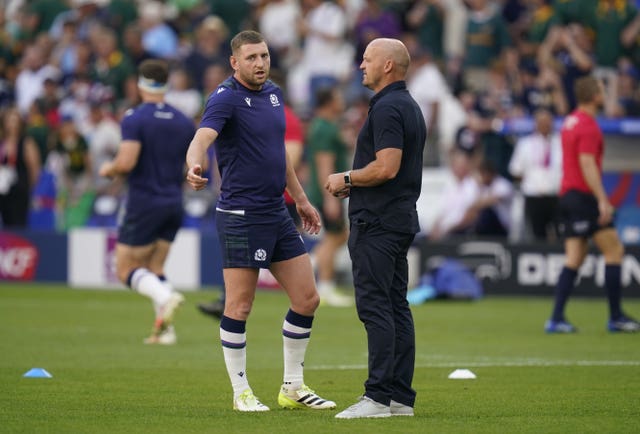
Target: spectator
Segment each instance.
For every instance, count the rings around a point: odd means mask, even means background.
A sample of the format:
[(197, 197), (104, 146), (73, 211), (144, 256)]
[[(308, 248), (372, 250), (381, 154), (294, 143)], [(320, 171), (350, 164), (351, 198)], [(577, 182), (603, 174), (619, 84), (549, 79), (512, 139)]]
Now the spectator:
[(300, 36), (298, 30), (298, 22), (301, 16), (300, 6), (296, 0), (267, 0), (266, 3), (259, 13), (258, 24), (260, 31), (270, 43), (271, 49), (276, 52), (280, 65), (280, 69), (291, 67), (298, 59), (300, 54), (298, 47)]
[(176, 58), (178, 51), (178, 38), (174, 31), (164, 20), (163, 14), (164, 14), (163, 4), (155, 0), (151, 0), (141, 4), (139, 11), (141, 29), (143, 29), (142, 40), (144, 48), (154, 56), (165, 59), (171, 59)]
[(184, 60), (185, 69), (189, 72), (192, 81), (198, 90), (204, 90), (204, 79), (205, 71), (211, 64), (226, 64), (228, 59), (229, 53), (226, 43), (228, 36), (228, 29), (223, 20), (219, 17), (214, 15), (210, 15), (203, 20), (197, 28), (195, 35), (195, 44), (186, 56)]
[(110, 161), (114, 158), (118, 150), (121, 139), (120, 128), (117, 122), (113, 119), (108, 105), (98, 102), (94, 102), (90, 104), (90, 115), (91, 133), (88, 138), (88, 145), (91, 163), (93, 182), (97, 194), (102, 194), (107, 193), (111, 184), (110, 180), (101, 176), (99, 170), (105, 162)]
[(153, 58), (153, 56), (149, 51), (145, 49), (142, 39), (143, 32), (141, 26), (136, 22), (130, 24), (124, 29), (123, 40), (123, 51), (129, 58), (132, 62), (135, 68), (136, 68), (145, 60)]
[(392, 11), (384, 9), (381, 0), (366, 0), (365, 5), (360, 12), (353, 31), (355, 38), (356, 47), (355, 56), (356, 62), (359, 62), (367, 45), (374, 39), (382, 37), (395, 38), (400, 37), (401, 31), (401, 24), (396, 15)]
[(572, 24), (566, 27), (554, 27), (550, 32), (548, 37), (540, 47), (538, 54), (538, 63), (543, 67), (551, 67), (557, 70), (562, 79), (563, 87), (570, 111), (576, 106), (574, 90), (574, 83), (578, 78), (589, 74), (594, 67), (594, 57), (591, 44), (584, 27), (579, 24)]
[(465, 234), (473, 223), (468, 212), (479, 196), (478, 184), (472, 175), (473, 165), (471, 154), (460, 148), (454, 148), (449, 159), (449, 169), (452, 175), (451, 182), (442, 193), (443, 201), (439, 212), (429, 233), (429, 239), (434, 240), (441, 240), (454, 235)]
[(554, 131), (553, 118), (551, 112), (544, 110), (540, 110), (535, 113), (535, 132), (519, 139), (509, 166), (510, 173), (520, 184), (520, 189), (525, 198), (524, 212), (526, 224), (535, 239), (539, 241), (549, 241), (555, 238), (556, 213), (562, 168), (562, 152), (559, 134)]
[(417, 0), (407, 14), (407, 20), (409, 27), (416, 32), (419, 43), (422, 48), (430, 53), (433, 59), (437, 62), (443, 61), (445, 57), (444, 52), (444, 29), (445, 17), (447, 10), (442, 0)]
[(29, 16), (33, 26), (32, 33), (36, 35), (42, 32), (48, 32), (57, 16), (62, 13), (69, 10), (68, 2), (61, 0), (36, 0), (27, 5), (27, 13)]
[(58, 173), (55, 174), (59, 185), (58, 191), (59, 193), (58, 202), (60, 217), (58, 224), (61, 229), (66, 230), (84, 225), (89, 217), (94, 197), (92, 169), (91, 160), (88, 145), (86, 141), (76, 128), (73, 119), (66, 115), (62, 120), (55, 142), (55, 151), (61, 162)]
[(463, 220), (471, 222), (471, 233), (480, 236), (491, 236), (504, 237), (508, 235), (511, 225), (511, 212), (513, 196), (513, 186), (508, 180), (498, 174), (497, 170), (490, 161), (484, 160), (479, 166), (477, 175), (478, 191), (478, 197), (471, 206)]
[(202, 94), (197, 90), (191, 86), (190, 79), (186, 69), (182, 68), (177, 68), (170, 73), (169, 80), (169, 89), (165, 95), (165, 101), (186, 115), (189, 119), (194, 119), (200, 114), (202, 107)]
[(71, 0), (70, 4), (72, 8), (57, 15), (51, 26), (49, 33), (54, 40), (58, 40), (61, 37), (65, 23), (71, 21), (76, 23), (76, 38), (83, 40), (87, 40), (90, 36), (94, 28), (100, 26), (104, 25), (106, 17), (102, 8), (99, 0)]
[(324, 232), (321, 239), (313, 250), (316, 260), (318, 294), (322, 303), (331, 306), (352, 306), (352, 299), (338, 292), (336, 287), (335, 270), (336, 256), (339, 250), (347, 241), (348, 233), (345, 212), (342, 201), (325, 189), (324, 185), (330, 174), (348, 170), (347, 155), (347, 147), (340, 133), (339, 121), (344, 112), (344, 100), (337, 87), (319, 89), (316, 96), (317, 105), (314, 116), (309, 126), (307, 138), (310, 177), (307, 189), (309, 200), (318, 210), (322, 219)]
[(507, 31), (506, 23), (500, 14), (498, 9), (487, 0), (467, 0), (471, 10), (467, 22), (467, 28), (463, 74), (463, 81), (465, 86), (474, 90), (483, 90), (487, 88), (488, 82), (488, 70), (492, 63), (507, 55), (511, 55), (511, 40)]
[(90, 79), (95, 83), (99, 83), (103, 85), (102, 93), (101, 99), (121, 99), (124, 95), (124, 87), (127, 80), (135, 76), (135, 71), (129, 58), (123, 52), (118, 49), (116, 35), (113, 30), (102, 27), (99, 27), (91, 39), (91, 44), (95, 54), (95, 58), (90, 73)]
[(289, 74), (289, 95), (295, 109), (307, 110), (314, 105), (313, 98), (315, 91), (321, 87), (334, 85), (347, 79), (352, 70), (352, 64), (354, 57), (354, 50), (352, 45), (346, 41), (347, 24), (346, 15), (342, 8), (332, 1), (324, 0), (303, 0), (304, 8), (308, 10), (299, 24), (301, 34), (304, 38), (304, 48), (302, 60)]
[(438, 165), (444, 158), (440, 156), (445, 152), (439, 145), (439, 133), (438, 128), (441, 106), (448, 92), (448, 86), (440, 71), (433, 61), (431, 53), (421, 49), (417, 46), (412, 47), (408, 44), (411, 53), (412, 65), (407, 81), (407, 88), (420, 107), (426, 123), (428, 132), (424, 158), (427, 165)]
[(7, 228), (25, 228), (27, 223), (31, 192), (38, 180), (41, 167), (40, 157), (36, 143), (32, 138), (25, 135), (25, 127), (19, 111), (14, 107), (4, 109), (1, 116), (0, 131), (0, 227)]
[(209, 7), (209, 12), (220, 17), (228, 28), (228, 35), (233, 35), (246, 28), (248, 24), (248, 19), (251, 15), (252, 10), (251, 1), (247, 0), (207, 0)]
[(56, 79), (58, 75), (58, 69), (46, 63), (47, 56), (41, 46), (34, 43), (26, 48), (21, 64), (21, 70), (16, 78), (15, 87), (17, 106), (22, 116), (27, 114), (31, 105), (36, 99), (42, 95), (44, 82), (48, 78)]
[(568, 104), (560, 76), (551, 66), (544, 65), (541, 69), (534, 65), (525, 62), (520, 69), (520, 78), (516, 92), (516, 97), (527, 115), (531, 115), (539, 110), (547, 110), (556, 115), (565, 115), (568, 111)]
[(626, 61), (620, 68), (618, 75), (618, 88), (616, 94), (618, 96), (617, 107), (615, 115), (623, 117), (640, 117), (640, 90), (638, 86), (638, 82), (640, 75), (637, 68)]

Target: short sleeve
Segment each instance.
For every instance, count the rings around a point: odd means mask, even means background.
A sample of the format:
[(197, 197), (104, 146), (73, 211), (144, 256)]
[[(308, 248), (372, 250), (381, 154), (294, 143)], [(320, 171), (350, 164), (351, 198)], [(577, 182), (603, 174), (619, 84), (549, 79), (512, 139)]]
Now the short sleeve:
[(132, 109), (126, 112), (121, 123), (121, 130), (122, 140), (126, 140), (135, 141), (141, 142), (140, 131), (140, 123), (136, 121), (135, 111)]
[(591, 154), (595, 155), (599, 154), (600, 144), (602, 137), (601, 133), (594, 120), (594, 122), (585, 123), (580, 130), (580, 135), (578, 143), (578, 154)]
[(375, 152), (388, 148), (392, 148), (403, 149), (404, 145), (404, 131), (401, 113), (394, 107), (390, 105), (377, 105), (370, 115), (370, 123), (372, 128)]
[(233, 91), (220, 85), (217, 90), (213, 92), (208, 99), (206, 104), (200, 124), (201, 127), (211, 128), (220, 134), (227, 121), (231, 118), (234, 108), (234, 95)]

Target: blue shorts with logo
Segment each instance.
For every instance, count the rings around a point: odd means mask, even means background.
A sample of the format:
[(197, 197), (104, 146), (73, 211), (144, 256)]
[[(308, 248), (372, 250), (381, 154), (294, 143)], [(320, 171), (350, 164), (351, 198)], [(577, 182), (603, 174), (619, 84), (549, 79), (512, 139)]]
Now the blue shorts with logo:
[(290, 259), (306, 253), (306, 249), (303, 240), (286, 208), (283, 206), (275, 210), (266, 212), (232, 211), (216, 210), (216, 224), (223, 260), (223, 268), (269, 268), (271, 263)]
[(184, 211), (181, 202), (180, 204), (146, 207), (142, 206), (138, 207), (129, 207), (119, 228), (118, 241), (123, 244), (133, 246), (142, 246), (150, 244), (159, 239), (171, 242), (174, 240), (176, 235), (182, 224)]
[(608, 224), (603, 226), (599, 224), (598, 220), (599, 216), (599, 211), (597, 199), (591, 194), (576, 190), (569, 190), (559, 198), (559, 225), (558, 227), (560, 235), (566, 238), (576, 237), (583, 238), (589, 238), (598, 231), (602, 229), (614, 227), (613, 220)]

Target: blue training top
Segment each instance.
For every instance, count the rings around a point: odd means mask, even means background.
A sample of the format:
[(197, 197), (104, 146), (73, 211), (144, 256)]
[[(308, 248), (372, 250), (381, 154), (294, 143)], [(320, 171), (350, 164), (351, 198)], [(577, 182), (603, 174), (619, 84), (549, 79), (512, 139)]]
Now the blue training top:
[(225, 210), (268, 210), (284, 206), (283, 194), (286, 183), (286, 163), (284, 139), (285, 129), (284, 100), (280, 88), (270, 81), (265, 82), (261, 90), (256, 91), (246, 88), (232, 76), (224, 82), (209, 96), (200, 126), (214, 129), (219, 135), (215, 143), (216, 156), (222, 180), (221, 191), (217, 206)]
[(195, 132), (194, 122), (172, 106), (164, 103), (143, 103), (135, 108), (127, 111), (121, 123), (122, 139), (127, 140), (138, 141), (141, 145), (140, 153), (137, 164), (128, 176), (129, 191), (128, 198), (128, 208), (141, 206), (148, 207), (182, 203), (182, 187), (184, 180), (185, 155)]

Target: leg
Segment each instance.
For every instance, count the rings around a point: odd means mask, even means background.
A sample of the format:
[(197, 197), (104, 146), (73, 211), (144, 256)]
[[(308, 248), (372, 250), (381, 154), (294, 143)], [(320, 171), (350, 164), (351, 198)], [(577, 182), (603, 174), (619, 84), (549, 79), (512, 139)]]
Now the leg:
[(278, 398), (279, 405), (284, 408), (299, 408), (328, 409), (335, 408), (335, 402), (323, 399), (304, 384), (304, 360), (312, 329), (313, 315), (319, 303), (319, 299), (316, 289), (309, 255), (305, 253), (289, 259), (272, 263), (270, 270), (288, 295), (292, 306), (287, 313), (283, 325), (283, 344), (284, 366), (283, 383)]
[(594, 233), (593, 240), (603, 255), (605, 262), (605, 284), (608, 297), (610, 316), (610, 321), (615, 321), (623, 317), (621, 305), (621, 265), (624, 254), (624, 248), (618, 237), (616, 230), (613, 228), (607, 228)]
[(390, 293), (399, 249), (395, 237), (376, 225), (359, 226), (354, 223), (349, 240), (349, 249), (351, 254), (355, 289), (357, 312), (366, 329), (368, 341), (368, 378), (365, 383), (365, 396), (385, 406), (389, 405), (393, 391), (394, 366), (396, 333), (393, 308)]
[(335, 257), (337, 252), (345, 243), (348, 237), (348, 233), (345, 228), (336, 232), (327, 230), (323, 238), (318, 244), (315, 249), (318, 281), (317, 287), (322, 303), (331, 306), (344, 307), (353, 305), (353, 299), (338, 292), (336, 288), (335, 275)]
[[(551, 319), (552, 322), (565, 322), (564, 311), (566, 303), (573, 289), (578, 270), (585, 258), (588, 248), (588, 244), (586, 239), (578, 237), (570, 237), (565, 240), (565, 256), (566, 254), (565, 264), (559, 276), (556, 288), (554, 307)], [(550, 323), (548, 323), (547, 331), (552, 332)]]
[(413, 238), (412, 236), (407, 238), (406, 245), (398, 255), (390, 294), (393, 308), (395, 331), (394, 375), (392, 400), (405, 406), (414, 407), (416, 392), (411, 386), (413, 378), (415, 363), (415, 333), (412, 315), (407, 299), (408, 271), (407, 253)]

